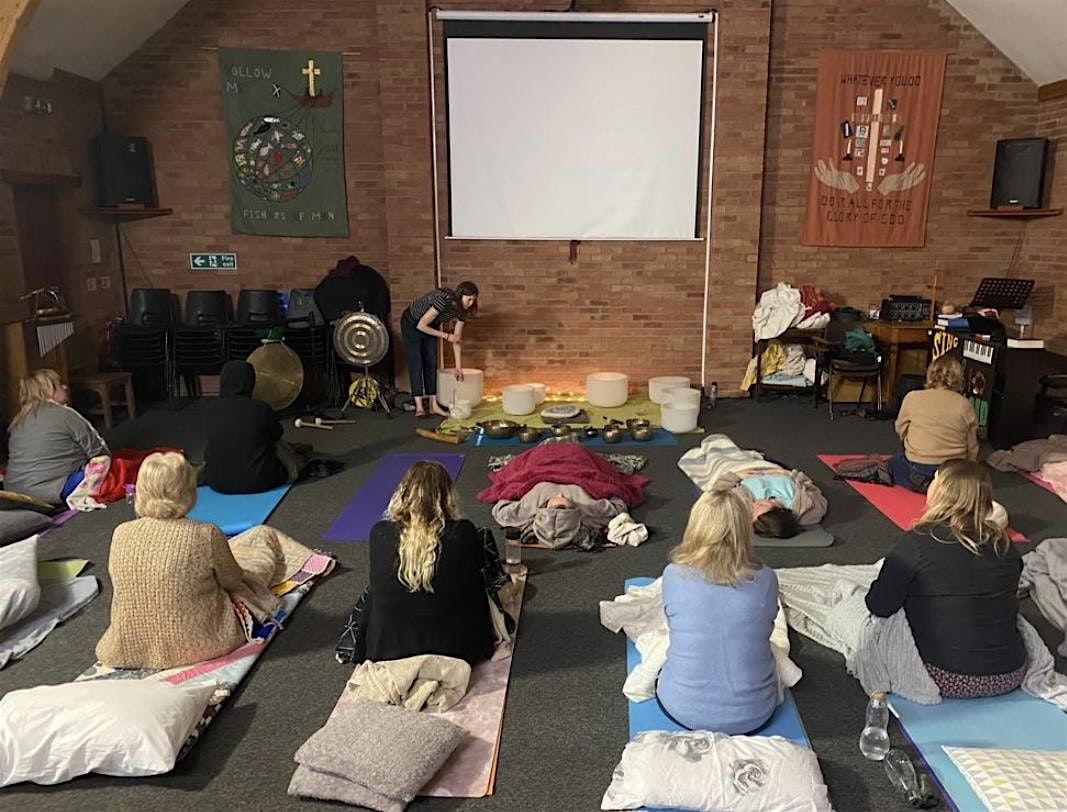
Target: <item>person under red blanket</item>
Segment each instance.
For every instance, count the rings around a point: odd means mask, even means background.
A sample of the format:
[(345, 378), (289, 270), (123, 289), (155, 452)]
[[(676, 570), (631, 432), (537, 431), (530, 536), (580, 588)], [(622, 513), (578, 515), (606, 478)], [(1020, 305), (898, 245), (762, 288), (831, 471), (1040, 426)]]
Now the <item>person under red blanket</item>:
[(477, 499), (491, 504), (501, 500), (519, 500), (536, 485), (543, 482), (550, 482), (562, 485), (578, 485), (593, 499), (620, 498), (629, 509), (641, 504), (644, 498), (644, 489), (649, 481), (645, 476), (623, 474), (603, 458), (577, 443), (547, 443), (533, 448), (516, 456), (499, 471), (489, 473), (490, 486), (479, 493)]

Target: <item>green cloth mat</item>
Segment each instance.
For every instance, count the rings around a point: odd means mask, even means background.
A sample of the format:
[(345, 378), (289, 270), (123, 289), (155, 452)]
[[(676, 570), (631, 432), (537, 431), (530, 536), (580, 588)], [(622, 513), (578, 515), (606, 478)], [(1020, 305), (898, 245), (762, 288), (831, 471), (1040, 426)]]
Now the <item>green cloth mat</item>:
[(90, 562), (84, 559), (72, 558), (68, 559), (57, 559), (38, 562), (38, 580), (59, 580), (73, 578), (80, 574)]
[(505, 419), (530, 426), (542, 428), (548, 426), (540, 417), (540, 411), (561, 403), (571, 403), (576, 407), (585, 411), (589, 419), (588, 423), (575, 423), (571, 425), (580, 428), (586, 426), (602, 428), (608, 418), (623, 421), (630, 419), (648, 419), (654, 427), (660, 425), (660, 405), (650, 401), (646, 394), (631, 395), (624, 405), (613, 408), (606, 408), (594, 406), (582, 399), (566, 400), (547, 400), (538, 406), (532, 414), (520, 416), (504, 414), (501, 399), (484, 400), (472, 410), (471, 417), (463, 421), (448, 417), (442, 422), (438, 430), (445, 432), (454, 431), (462, 427), (473, 427), (479, 422), (498, 419)]

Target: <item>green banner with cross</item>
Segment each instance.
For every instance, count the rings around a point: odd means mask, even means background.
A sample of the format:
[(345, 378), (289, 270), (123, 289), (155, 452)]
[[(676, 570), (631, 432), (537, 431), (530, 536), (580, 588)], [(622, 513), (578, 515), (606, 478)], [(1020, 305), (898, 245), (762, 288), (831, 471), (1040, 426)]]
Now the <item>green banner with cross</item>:
[(284, 236), (345, 236), (349, 234), (343, 155), (343, 76), (340, 52), (258, 50), (219, 48), (221, 90), (227, 139), (225, 156), (230, 175), (231, 219), (233, 233)]

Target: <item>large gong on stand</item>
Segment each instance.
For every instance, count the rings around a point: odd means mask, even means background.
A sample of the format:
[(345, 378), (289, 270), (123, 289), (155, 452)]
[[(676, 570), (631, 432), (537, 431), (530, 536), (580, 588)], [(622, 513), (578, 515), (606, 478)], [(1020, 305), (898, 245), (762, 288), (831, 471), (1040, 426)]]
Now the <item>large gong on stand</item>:
[(266, 341), (249, 355), (246, 360), (255, 369), (255, 382), (252, 394), (253, 398), (267, 403), (275, 411), (282, 411), (292, 405), (300, 394), (304, 381), (303, 363), (297, 353), (280, 341)]
[(392, 414), (378, 381), (369, 374), (369, 369), (386, 357), (389, 351), (389, 333), (384, 323), (375, 315), (364, 312), (354, 312), (342, 316), (335, 324), (333, 339), (334, 349), (340, 359), (351, 366), (362, 368), (362, 373), (349, 387), (342, 413), (351, 405), (370, 409), (376, 401), (391, 419)]

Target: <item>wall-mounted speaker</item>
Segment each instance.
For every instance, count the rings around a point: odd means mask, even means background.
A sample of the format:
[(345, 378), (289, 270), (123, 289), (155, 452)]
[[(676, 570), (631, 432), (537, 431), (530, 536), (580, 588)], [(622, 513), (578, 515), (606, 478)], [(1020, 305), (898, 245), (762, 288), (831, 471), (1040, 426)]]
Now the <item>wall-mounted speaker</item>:
[(92, 153), (96, 176), (97, 202), (99, 206), (116, 206), (126, 204), (139, 204), (150, 207), (156, 204), (150, 143), (143, 137), (108, 134), (99, 134), (92, 140)]
[(991, 210), (1003, 207), (1042, 208), (1045, 174), (1050, 141), (1044, 138), (1017, 138), (997, 141), (990, 206)]

